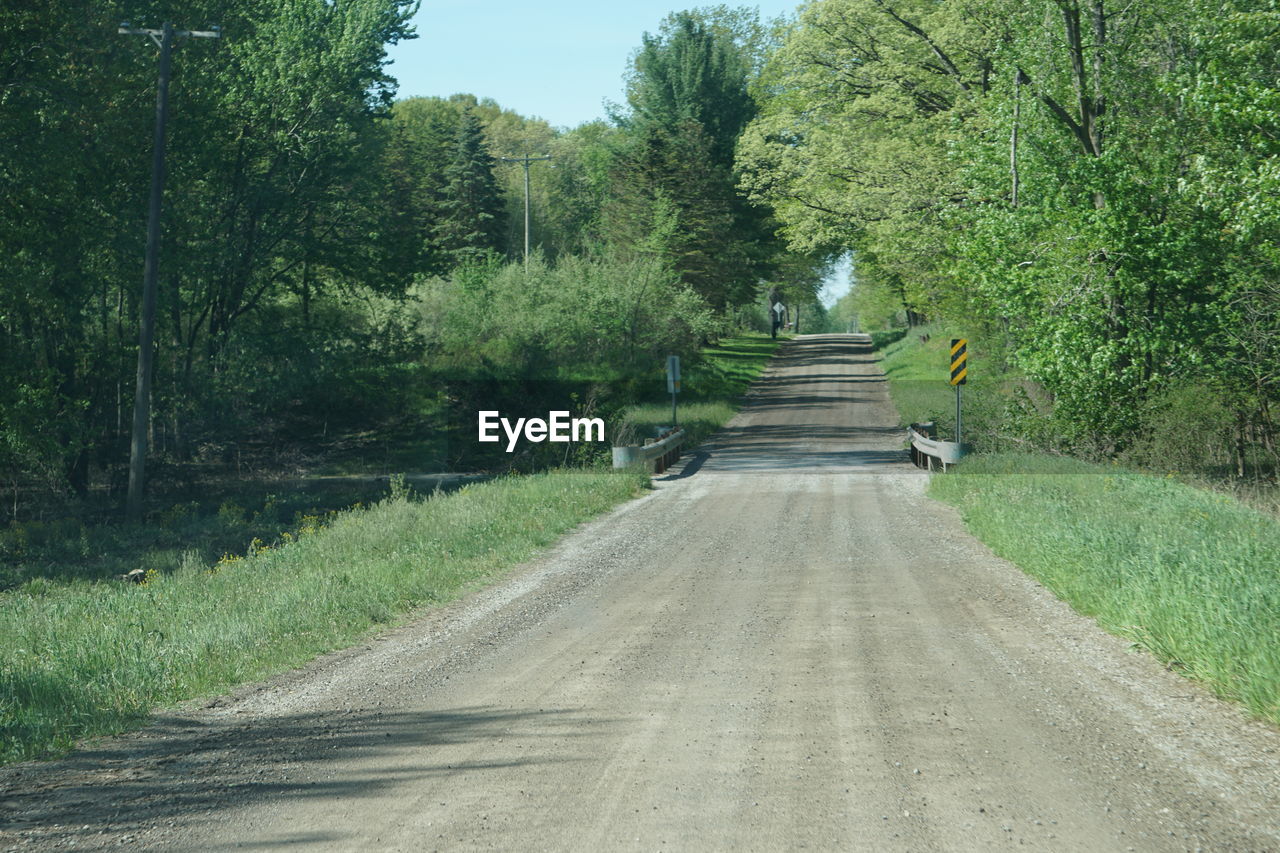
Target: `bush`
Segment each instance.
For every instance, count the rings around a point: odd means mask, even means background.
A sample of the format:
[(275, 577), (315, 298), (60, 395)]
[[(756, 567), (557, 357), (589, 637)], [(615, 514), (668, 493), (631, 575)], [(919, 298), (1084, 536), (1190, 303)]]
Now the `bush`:
[(446, 360), (461, 372), (472, 375), (608, 379), (654, 363), (670, 353), (689, 355), (716, 329), (715, 318), (706, 303), (663, 264), (650, 258), (629, 260), (566, 258), (554, 266), (535, 256), (527, 263), (464, 269), (448, 281), (427, 281), (421, 287), (424, 327)]
[(1142, 431), (1134, 440), (1125, 455), (1126, 461), (1157, 472), (1196, 472), (1206, 474), (1227, 473), (1231, 460), (1231, 439), (1234, 419), (1233, 412), (1222, 394), (1201, 383), (1174, 383), (1148, 398), (1141, 411)]

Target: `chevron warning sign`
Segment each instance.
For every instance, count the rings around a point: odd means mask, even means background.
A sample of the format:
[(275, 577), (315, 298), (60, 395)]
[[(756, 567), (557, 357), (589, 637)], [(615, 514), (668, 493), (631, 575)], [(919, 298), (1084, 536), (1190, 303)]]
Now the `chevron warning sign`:
[(951, 346), (951, 361), (950, 384), (955, 385), (965, 384), (967, 375), (967, 339), (952, 339)]

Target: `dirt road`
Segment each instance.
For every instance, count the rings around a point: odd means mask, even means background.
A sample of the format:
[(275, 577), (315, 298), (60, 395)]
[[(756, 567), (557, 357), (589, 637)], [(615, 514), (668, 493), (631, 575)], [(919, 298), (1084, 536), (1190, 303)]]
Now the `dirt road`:
[(579, 531), (547, 557), (493, 588), (360, 647), (207, 707), (170, 714), (141, 734), (100, 745), (53, 765), (28, 766), (0, 774), (0, 846), (104, 848), (307, 850), (986, 850), (1020, 846), (1046, 850), (1280, 850), (1280, 732), (1244, 717), (1084, 620), (964, 533), (952, 511), (924, 497), (926, 476), (907, 465), (894, 411), (865, 338), (807, 337), (787, 345), (742, 413), (718, 440), (658, 482), (656, 492)]

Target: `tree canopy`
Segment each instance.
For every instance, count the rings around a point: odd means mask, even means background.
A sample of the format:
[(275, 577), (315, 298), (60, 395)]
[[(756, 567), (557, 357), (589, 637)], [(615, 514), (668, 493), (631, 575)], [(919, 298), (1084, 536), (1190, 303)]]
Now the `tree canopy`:
[[(1178, 393), (1213, 402), (1236, 474), (1277, 469), (1280, 238), (1280, 14), (1265, 0), (1177, 0), (1156, 6), (1097, 0), (811, 0), (790, 19), (763, 23), (756, 11), (719, 5), (677, 12), (637, 39), (622, 103), (609, 118), (566, 130), (504, 108), (481, 93), (396, 100), (384, 50), (411, 33), (412, 0), (230, 0), (184, 7), (182, 24), (199, 27), (215, 12), (223, 40), (184, 40), (175, 48), (151, 431), (162, 474), (172, 475), (284, 437), (422, 420), (443, 403), (436, 377), (465, 368), (492, 376), (543, 375), (579, 359), (610, 375), (636, 371), (663, 348), (680, 352), (736, 323), (764, 324), (769, 293), (796, 307), (812, 305), (836, 258), (851, 258), (858, 290), (831, 315), (841, 328), (891, 319), (940, 322), (982, 341), (1017, 371), (1027, 399), (1009, 400), (1008, 436), (1101, 455), (1145, 446)], [(0, 477), (17, 492), (118, 487), (128, 444), (156, 67), (150, 41), (116, 36), (120, 5), (30, 0), (0, 15), (0, 333)], [(530, 166), (532, 259), (523, 265), (525, 170), (510, 157), (551, 156)]]
[(1274, 304), (1266, 294), (1276, 273), (1269, 235), (1274, 235), (1278, 72), (1274, 41), (1275, 12), (1267, 3), (1187, 1), (1156, 7), (1091, 0), (921, 2), (878, 0), (816, 0), (785, 30), (763, 73), (761, 109), (738, 146), (742, 185), (756, 201), (772, 204), (793, 247), (836, 246), (853, 251), (860, 288), (888, 293), (911, 318), (940, 317), (1008, 347), (1009, 357), (1048, 392), (1051, 433), (1065, 447), (1104, 452), (1129, 447), (1143, 432), (1147, 403), (1188, 378), (1220, 395), (1236, 410), (1242, 434), (1275, 436), (1270, 406), (1276, 388), (1255, 375), (1249, 392), (1239, 378), (1253, 358), (1240, 344), (1243, 317), (1251, 317), (1252, 347)]

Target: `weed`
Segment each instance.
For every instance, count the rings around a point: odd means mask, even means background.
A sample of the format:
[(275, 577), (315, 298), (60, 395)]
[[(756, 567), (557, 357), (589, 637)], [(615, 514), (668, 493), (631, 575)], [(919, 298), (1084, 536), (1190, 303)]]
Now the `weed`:
[(397, 473), (391, 475), (389, 479), (389, 496), (391, 500), (405, 500), (410, 496), (412, 489), (407, 485), (404, 473)]

